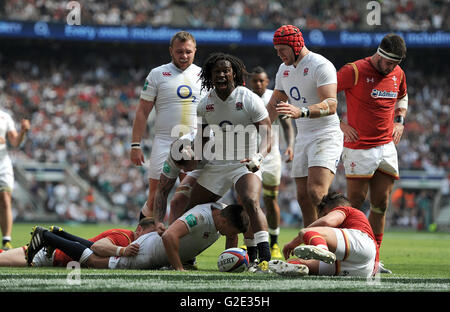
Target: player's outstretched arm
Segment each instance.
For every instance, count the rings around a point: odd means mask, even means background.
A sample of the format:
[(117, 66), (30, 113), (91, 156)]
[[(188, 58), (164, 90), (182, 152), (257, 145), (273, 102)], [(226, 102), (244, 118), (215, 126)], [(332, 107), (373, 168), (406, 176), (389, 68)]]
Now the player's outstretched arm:
[(106, 238), (102, 238), (93, 244), (90, 248), (96, 255), (101, 257), (124, 256), (134, 256), (138, 253), (139, 249), (139, 244), (136, 243), (128, 245), (127, 247), (118, 246), (112, 243), (110, 239)]
[(179, 242), (181, 238), (189, 233), (189, 231), (185, 223), (177, 219), (164, 233), (162, 236), (162, 239), (168, 259), (172, 267), (176, 270), (183, 271), (184, 269), (179, 254)]

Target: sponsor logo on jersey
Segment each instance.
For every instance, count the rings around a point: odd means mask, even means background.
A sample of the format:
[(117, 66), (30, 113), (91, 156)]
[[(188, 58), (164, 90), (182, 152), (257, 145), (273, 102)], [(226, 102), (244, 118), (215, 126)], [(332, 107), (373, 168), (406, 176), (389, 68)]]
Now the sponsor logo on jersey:
[(284, 78), (285, 77), (288, 77), (289, 75), (290, 70), (289, 72), (289, 70), (285, 70), (283, 73)]
[(171, 166), (166, 162), (164, 162), (163, 167), (163, 172), (165, 173), (169, 173), (171, 170)]
[(190, 226), (188, 227), (193, 227), (198, 224), (197, 219), (193, 214), (189, 214), (189, 215), (185, 217), (185, 219), (187, 223)]
[(162, 75), (165, 76), (170, 76), (173, 74), (170, 72), (162, 72)]
[(389, 91), (383, 90), (372, 89), (371, 93), (371, 97), (376, 98), (393, 98), (393, 99), (397, 98), (398, 92)]

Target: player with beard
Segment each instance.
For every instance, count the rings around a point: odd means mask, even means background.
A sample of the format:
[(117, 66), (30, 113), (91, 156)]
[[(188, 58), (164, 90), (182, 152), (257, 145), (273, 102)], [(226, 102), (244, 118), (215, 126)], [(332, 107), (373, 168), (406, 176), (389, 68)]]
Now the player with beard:
[[(396, 34), (388, 34), (382, 40), (375, 54), (371, 56), (347, 64), (338, 71), (338, 92), (345, 91), (347, 106), (347, 122), (341, 121), (341, 128), (344, 133), (344, 149), (342, 155), (347, 181), (347, 194), (353, 207), (361, 208), (370, 191), (370, 209), (369, 220), (374, 232), (379, 247), (383, 238), (386, 211), (388, 207), (395, 180), (399, 179), (398, 158), (395, 145), (399, 143), (403, 132), (408, 102), (406, 79), (405, 74), (398, 64), (406, 57), (406, 46), (404, 40)], [(381, 272), (390, 273), (382, 268)]]
[[(171, 143), (177, 138), (194, 130), (196, 126), (196, 109), (200, 96), (200, 90), (201, 86), (199, 78), (201, 68), (193, 63), (196, 51), (196, 40), (189, 32), (182, 31), (175, 34), (171, 40), (169, 50), (172, 60), (171, 62), (152, 69), (146, 79), (141, 95), (133, 125), (130, 158), (133, 164), (141, 167), (145, 162), (140, 143), (146, 127), (148, 117), (154, 106), (156, 114), (154, 129), (155, 133), (149, 164), (149, 189), (147, 201), (141, 209), (140, 218), (153, 216), (153, 206), (155, 193), (164, 163), (168, 155)], [(185, 176), (181, 173), (180, 180)]]
[(291, 175), (295, 180), (297, 191), (297, 199), (302, 211), (304, 227), (306, 227), (317, 219), (317, 207), (324, 195), (326, 195), (333, 180), (343, 147), (343, 134), (339, 127), (339, 119), (336, 112), (337, 108), (336, 91), (337, 85), (336, 70), (332, 63), (321, 55), (311, 51), (305, 46), (302, 34), (297, 27), (290, 25), (284, 25), (275, 32), (273, 39), (274, 47), (282, 62), (277, 72), (274, 92), (267, 106), (272, 122), (281, 114), (295, 119), (298, 132), (294, 149), (294, 156)]
[[(206, 144), (204, 148), (204, 157), (210, 157), (210, 161), (203, 169), (202, 173), (193, 189), (188, 208), (207, 202), (213, 202), (219, 199), (233, 186), (250, 218), (250, 224), (257, 248), (259, 263), (253, 267), (255, 272), (268, 272), (268, 262), (271, 258), (267, 220), (259, 204), (261, 189), (261, 175), (259, 168), (264, 158), (271, 149), (271, 125), (267, 110), (261, 98), (243, 85), (246, 72), (245, 67), (241, 60), (234, 56), (222, 53), (214, 53), (203, 63), (201, 75), (202, 87), (209, 91), (198, 104), (197, 115), (202, 119), (197, 131), (203, 131), (203, 136), (208, 135), (211, 129), (214, 134), (214, 152), (208, 153)], [(258, 134), (261, 138), (261, 142), (258, 147)], [(236, 236), (235, 247), (239, 241)]]

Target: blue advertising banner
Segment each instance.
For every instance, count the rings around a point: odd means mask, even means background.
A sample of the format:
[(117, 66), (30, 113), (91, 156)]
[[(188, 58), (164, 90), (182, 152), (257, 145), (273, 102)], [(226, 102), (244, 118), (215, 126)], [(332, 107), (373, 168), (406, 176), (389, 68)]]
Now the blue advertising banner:
[[(152, 27), (108, 26), (70, 25), (61, 23), (31, 22), (0, 21), (0, 37), (25, 38), (83, 41), (105, 41), (155, 43), (168, 43), (173, 34), (182, 29), (164, 27), (156, 28)], [(351, 31), (324, 31), (315, 29), (302, 31), (306, 44), (311, 46), (343, 48), (348, 47), (376, 47), (387, 32)], [(226, 45), (230, 44), (247, 45), (271, 45), (274, 31), (258, 30), (212, 29), (184, 29), (192, 33), (200, 44), (211, 44)], [(395, 31), (404, 38), (408, 48), (419, 47), (450, 48), (450, 32), (445, 31), (423, 32)]]

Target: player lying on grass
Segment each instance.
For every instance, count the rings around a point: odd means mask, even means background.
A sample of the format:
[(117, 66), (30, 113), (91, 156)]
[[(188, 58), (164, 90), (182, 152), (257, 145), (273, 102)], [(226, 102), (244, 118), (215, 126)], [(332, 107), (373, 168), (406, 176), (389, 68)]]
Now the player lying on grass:
[[(124, 229), (112, 229), (105, 231), (94, 237), (89, 239), (85, 239), (71, 234), (56, 226), (51, 226), (49, 231), (45, 231), (46, 241), (50, 242), (60, 238), (72, 243), (74, 249), (83, 250), (88, 247), (95, 253), (100, 256), (111, 256), (115, 255), (118, 247), (124, 247), (121, 250), (125, 256), (131, 256), (137, 254), (138, 246), (129, 244), (142, 235), (154, 229), (149, 227), (154, 224), (151, 219), (147, 219), (140, 222), (135, 231)], [(73, 259), (61, 250), (52, 248), (43, 248), (39, 250), (28, 249), (28, 246), (24, 246), (6, 251), (0, 253), (0, 267), (24, 267), (28, 265), (51, 267), (65, 267)], [(33, 253), (34, 262), (31, 262), (32, 258), (30, 258), (30, 264), (27, 263), (27, 254)], [(33, 233), (34, 233), (38, 227), (33, 227)]]
[[(82, 266), (94, 268), (127, 269), (159, 269), (170, 265), (177, 270), (184, 270), (182, 263), (195, 257), (217, 241), (222, 234), (226, 236), (226, 248), (232, 247), (239, 233), (247, 232), (249, 225), (249, 217), (241, 205), (226, 205), (219, 203), (208, 203), (194, 207), (178, 219), (160, 236), (156, 230), (142, 235), (132, 243), (139, 246), (138, 254), (126, 257), (118, 246), (116, 256), (100, 256), (94, 253), (91, 248), (86, 247), (82, 250), (73, 248), (71, 241), (54, 239), (51, 246), (60, 249), (69, 255), (73, 259), (80, 262)], [(30, 246), (35, 252), (48, 245), (47, 237), (49, 232), (42, 228), (37, 228), (32, 235)], [(34, 255), (28, 252), (28, 257), (32, 259)], [(152, 227), (156, 229), (153, 222)]]
[(276, 273), (285, 274), (291, 273), (298, 269), (304, 270), (303, 264), (308, 267), (310, 275), (332, 275), (369, 277), (375, 275), (379, 259), (379, 252), (373, 232), (366, 216), (359, 210), (351, 207), (350, 203), (346, 197), (339, 193), (331, 192), (325, 196), (318, 207), (319, 219), (300, 231), (298, 235), (290, 242), (284, 246), (283, 251), (286, 260), (293, 254), (301, 259), (292, 260), (288, 263), (278, 260), (271, 261), (269, 265), (270, 270)]

